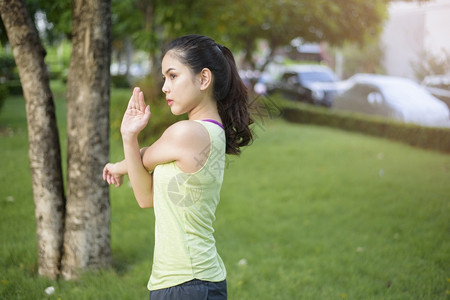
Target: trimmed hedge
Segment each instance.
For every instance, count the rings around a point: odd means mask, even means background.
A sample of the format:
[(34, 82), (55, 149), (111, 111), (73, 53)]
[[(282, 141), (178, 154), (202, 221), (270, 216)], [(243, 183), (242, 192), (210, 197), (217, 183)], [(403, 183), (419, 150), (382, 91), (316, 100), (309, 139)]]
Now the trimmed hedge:
[(6, 85), (0, 83), (0, 113), (1, 111), (6, 98), (7, 98), (9, 94), (8, 87), (7, 89)]
[(9, 94), (10, 95), (14, 95), (18, 96), (23, 95), (23, 91), (21, 83), (19, 79), (14, 79), (16, 80), (8, 80), (5, 82), (5, 86), (7, 87)]
[(427, 149), (436, 150), (441, 152), (450, 153), (450, 128), (442, 128), (424, 127), (419, 125), (402, 123), (381, 118), (357, 114), (343, 112), (302, 104), (284, 104), (282, 110), (282, 115), (284, 119), (290, 122), (305, 124), (313, 124), (333, 127), (350, 131), (358, 132), (402, 142), (417, 147)]
[(129, 81), (128, 80), (126, 75), (111, 75), (111, 83), (114, 87), (119, 88), (130, 88), (131, 86)]
[(14, 58), (12, 54), (0, 53), (0, 77), (4, 78), (6, 80), (12, 79), (14, 75), (16, 66)]
[[(5, 95), (22, 95), (22, 88), (18, 73), (17, 72), (16, 66), (14, 58), (12, 54), (0, 53), (0, 82), (3, 86), (2, 91), (0, 91), (0, 94)], [(6, 93), (4, 92), (6, 88)]]

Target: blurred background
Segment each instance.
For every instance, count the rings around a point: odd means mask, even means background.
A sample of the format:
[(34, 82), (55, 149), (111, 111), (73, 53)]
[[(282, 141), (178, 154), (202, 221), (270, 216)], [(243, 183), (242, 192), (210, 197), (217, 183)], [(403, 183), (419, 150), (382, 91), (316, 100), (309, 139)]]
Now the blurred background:
[[(449, 126), (448, 109), (450, 102), (450, 49), (449, 28), (450, 0), (391, 1), (379, 0), (370, 2), (357, 0), (341, 1), (247, 1), (178, 1), (112, 0), (113, 24), (113, 46), (111, 72), (113, 87), (143, 86), (149, 100), (160, 98), (160, 71), (161, 51), (166, 43), (177, 36), (190, 33), (205, 34), (226, 45), (235, 53), (242, 77), (252, 93), (265, 95), (277, 93), (290, 100), (344, 110), (381, 115), (402, 121), (434, 126)], [(52, 79), (66, 80), (71, 50), (71, 4), (68, 0), (49, 2), (28, 0), (26, 3), (48, 52), (46, 60)], [(4, 29), (0, 23), (0, 34), (2, 46), (0, 57), (2, 87), (0, 93), (21, 93), (20, 83)], [(335, 97), (353, 87), (358, 80), (353, 75), (362, 73), (379, 74), (404, 78), (411, 82), (387, 87), (374, 78), (365, 77), (365, 93), (350, 92), (344, 95), (348, 101), (340, 99), (338, 105), (333, 105)], [(401, 89), (409, 89), (405, 84), (415, 85), (414, 89), (427, 91), (422, 96), (402, 102), (399, 98), (410, 98), (413, 93), (402, 94)], [(429, 111), (427, 119), (418, 115), (424, 108)], [(388, 90), (397, 89), (398, 97), (393, 97)]]

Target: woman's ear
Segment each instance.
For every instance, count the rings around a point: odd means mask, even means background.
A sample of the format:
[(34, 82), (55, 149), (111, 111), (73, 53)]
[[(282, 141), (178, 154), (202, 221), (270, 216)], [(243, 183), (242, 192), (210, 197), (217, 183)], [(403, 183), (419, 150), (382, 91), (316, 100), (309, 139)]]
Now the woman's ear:
[(211, 71), (207, 68), (203, 68), (205, 69), (202, 69), (199, 75), (200, 75), (200, 89), (203, 90), (207, 90), (210, 85), (212, 81), (212, 75)]

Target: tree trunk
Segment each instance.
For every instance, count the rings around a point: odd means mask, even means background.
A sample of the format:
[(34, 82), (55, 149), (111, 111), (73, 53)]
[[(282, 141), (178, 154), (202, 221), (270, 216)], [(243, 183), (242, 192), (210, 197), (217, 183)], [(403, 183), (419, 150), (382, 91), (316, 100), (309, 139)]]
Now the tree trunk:
[(55, 114), (53, 99), (49, 84), (49, 77), (44, 60), (46, 53), (41, 43), (33, 22), (22, 0), (0, 0), (0, 13), (6, 29), (18, 69), (26, 103), (26, 110), (28, 125), (29, 155), (37, 231), (38, 255), (38, 273), (53, 279), (58, 277), (61, 257), (64, 211), (65, 203), (61, 162), (60, 146)]
[(111, 263), (110, 234), (109, 227), (110, 217), (109, 189), (107, 185), (102, 179), (102, 168), (108, 160), (109, 150), (109, 105), (111, 38), (111, 5), (110, 0), (74, 0), (72, 4), (73, 20), (72, 43), (72, 53), (68, 75), (67, 98), (68, 162), (68, 172), (66, 218), (64, 237), (64, 247), (62, 265), (62, 273), (65, 279), (76, 278), (80, 269), (108, 267)]

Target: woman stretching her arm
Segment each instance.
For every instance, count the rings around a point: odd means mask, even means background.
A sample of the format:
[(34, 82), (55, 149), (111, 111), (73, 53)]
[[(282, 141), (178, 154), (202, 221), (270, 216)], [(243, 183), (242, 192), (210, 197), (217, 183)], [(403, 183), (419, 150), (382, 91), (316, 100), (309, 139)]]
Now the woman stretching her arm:
[(179, 37), (169, 45), (162, 59), (162, 71), (165, 81), (162, 89), (172, 113), (176, 115), (187, 113), (189, 120), (177, 122), (169, 127), (156, 142), (147, 148), (140, 149), (137, 138), (150, 119), (150, 107), (145, 104), (144, 97), (139, 88), (135, 88), (122, 121), (121, 130), (125, 160), (114, 164), (109, 163), (104, 167), (103, 177), (109, 183), (119, 187), (127, 173), (136, 199), (141, 207), (154, 207), (155, 219), (155, 245), (152, 271), (148, 285), (151, 299), (226, 299), (226, 269), (216, 249), (212, 226), (219, 201), (225, 166), (225, 153), (240, 155), (240, 148), (249, 144), (253, 140), (249, 126), (252, 122), (250, 116), (246, 89), (238, 73), (233, 56), (229, 49), (216, 43), (208, 37), (196, 35)]

